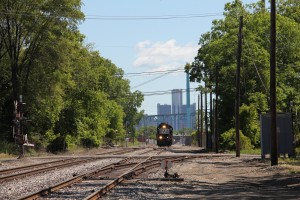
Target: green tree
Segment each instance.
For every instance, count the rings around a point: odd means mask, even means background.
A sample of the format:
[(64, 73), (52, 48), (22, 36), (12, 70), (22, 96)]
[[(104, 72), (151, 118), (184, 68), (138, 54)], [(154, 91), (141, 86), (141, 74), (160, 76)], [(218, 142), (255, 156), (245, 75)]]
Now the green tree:
[[(270, 14), (264, 9), (262, 9), (261, 2), (244, 6), (240, 0), (236, 0), (225, 5), (224, 19), (213, 21), (211, 31), (202, 35), (199, 41), (200, 48), (194, 61), (190, 66), (186, 66), (186, 71), (189, 72), (191, 81), (196, 81), (200, 83), (209, 81), (215, 84), (216, 76), (218, 73), (219, 85), (219, 127), (220, 133), (224, 133), (234, 127), (234, 116), (236, 61), (237, 39), (239, 20), (240, 15), (244, 17), (243, 46), (241, 77), (241, 100), (243, 120), (243, 133), (249, 137), (255, 146), (259, 144), (256, 125), (258, 118), (258, 114), (263, 113), (268, 111), (269, 90), (269, 48), (270, 44), (269, 40)], [(278, 1), (279, 13), (277, 20), (278, 41), (277, 58), (277, 99), (278, 111), (283, 111), (285, 112), (290, 110), (290, 102), (293, 102), (294, 109), (299, 111), (299, 75), (300, 37), (298, 17), (299, 17), (299, 4), (297, 0)], [(252, 112), (249, 109), (257, 110)]]
[[(221, 141), (221, 145), (224, 150), (234, 150), (236, 149), (235, 140), (235, 129), (231, 128), (233, 129), (231, 129), (227, 131), (222, 134), (220, 139)], [(240, 148), (245, 150), (249, 150), (253, 149), (253, 145), (251, 144), (251, 140), (240, 131)]]
[(143, 127), (136, 131), (137, 132), (136, 135), (138, 138), (139, 136), (144, 137), (145, 135), (145, 138), (153, 139), (156, 140), (156, 136), (157, 128), (156, 126), (143, 126)]
[[(19, 95), (23, 94), (24, 100), (27, 104), (25, 109), (33, 114), (33, 125), (43, 121), (43, 125), (39, 130), (46, 131), (51, 126), (52, 118), (57, 118), (61, 106), (55, 107), (62, 102), (62, 98), (53, 98), (58, 96), (63, 93), (56, 83), (62, 78), (62, 73), (58, 72), (60, 65), (64, 66), (61, 55), (67, 55), (60, 53), (68, 51), (62, 43), (66, 43), (66, 36), (77, 33), (76, 26), (83, 18), (83, 14), (80, 10), (81, 2), (77, 0), (65, 1), (31, 1), (33, 0), (19, 1), (6, 0), (0, 2), (0, 8), (1, 12), (0, 19), (0, 67), (1, 85), (0, 89), (1, 123), (0, 122), (1, 133), (8, 138), (12, 138), (9, 127), (12, 120), (13, 106), (13, 100), (18, 99)], [(53, 107), (47, 110), (48, 102)], [(52, 99), (47, 102), (47, 96)]]
[(3, 52), (7, 53), (11, 71), (12, 89), (13, 99), (17, 99), (20, 94), (26, 95), (27, 86), (31, 70), (34, 66), (33, 63), (37, 58), (37, 53), (45, 44), (43, 41), (55, 36), (57, 40), (67, 30), (73, 31), (78, 23), (83, 19), (83, 14), (80, 10), (81, 0), (61, 1), (47, 1), (45, 0), (41, 1), (25, 0), (27, 1), (13, 0), (6, 0), (1, 2), (0, 8), (2, 12), (0, 20), (1, 36), (1, 40), (0, 44), (4, 44), (4, 48)]
[(144, 99), (140, 91), (130, 92), (130, 82), (123, 78), (123, 70), (114, 65), (111, 61), (104, 58), (89, 45), (84, 44), (84, 37), (78, 30), (78, 24), (83, 20), (84, 16), (80, 10), (81, 0), (60, 0), (48, 1), (44, 0), (36, 1), (31, 0), (21, 1), (4, 0), (0, 4), (0, 61), (0, 131), (3, 136), (9, 138), (13, 107), (12, 101), (23, 93), (26, 104), (26, 113), (30, 114), (32, 121), (29, 132), (45, 144), (49, 143), (49, 150), (54, 151), (64, 150), (73, 145), (82, 145), (89, 148), (98, 146), (104, 137), (108, 137), (113, 140), (119, 140), (125, 138), (125, 121), (129, 121), (132, 132), (142, 113), (137, 111)]

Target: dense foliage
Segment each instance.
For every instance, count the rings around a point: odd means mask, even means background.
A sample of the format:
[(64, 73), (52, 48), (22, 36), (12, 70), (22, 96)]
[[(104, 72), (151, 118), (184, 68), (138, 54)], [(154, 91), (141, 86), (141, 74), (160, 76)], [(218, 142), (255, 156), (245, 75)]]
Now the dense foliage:
[[(232, 134), (232, 129), (234, 126), (235, 82), (237, 61), (236, 61), (238, 38), (239, 19), (242, 15), (244, 20), (243, 35), (242, 66), (241, 71), (241, 99), (240, 116), (241, 120), (240, 129), (244, 136), (250, 139), (251, 143), (254, 147), (259, 147), (260, 143), (259, 134), (259, 114), (268, 112), (269, 88), (270, 77), (269, 72), (270, 66), (269, 62), (270, 58), (269, 50), (270, 46), (270, 14), (267, 8), (264, 7), (261, 1), (257, 3), (249, 5), (243, 5), (241, 0), (236, 0), (225, 5), (224, 19), (213, 21), (211, 31), (201, 35), (199, 42), (200, 47), (193, 63), (186, 66), (186, 71), (189, 72), (191, 81), (196, 81), (202, 84), (215, 86), (216, 75), (219, 80), (219, 108), (218, 112), (219, 120), (219, 134), (225, 134), (220, 138), (222, 147), (233, 147), (228, 139)], [(278, 6), (277, 25), (277, 112), (288, 112), (292, 111), (294, 114), (294, 131), (299, 139), (299, 116), (295, 115), (300, 112), (300, 1), (296, 0), (280, 0), (276, 2)]]
[(84, 15), (81, 11), (81, 0), (3, 0), (0, 4), (0, 139), (12, 142), (11, 124), (13, 117), (13, 100), (18, 99), (19, 95), (23, 95), (23, 101), (26, 102), (25, 115), (33, 121), (26, 126), (26, 131), (33, 142), (39, 147), (48, 146), (48, 150), (55, 151), (64, 150), (69, 147), (79, 145), (90, 148), (98, 146), (106, 138), (111, 141), (125, 139), (125, 123), (128, 130), (133, 130), (135, 125), (143, 115), (136, 110), (142, 105), (143, 97), (139, 91), (130, 92), (129, 80), (123, 78), (123, 70), (114, 65), (111, 61), (101, 57), (99, 52), (95, 51), (88, 45), (84, 43), (84, 36), (78, 31), (78, 26), (84, 19)]

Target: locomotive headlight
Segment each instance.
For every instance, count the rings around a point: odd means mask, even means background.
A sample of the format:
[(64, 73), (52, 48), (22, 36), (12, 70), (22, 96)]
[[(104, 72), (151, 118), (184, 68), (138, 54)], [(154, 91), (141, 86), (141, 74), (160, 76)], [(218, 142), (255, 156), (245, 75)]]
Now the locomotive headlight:
[(159, 139), (162, 139), (164, 137), (160, 136), (159, 135)]

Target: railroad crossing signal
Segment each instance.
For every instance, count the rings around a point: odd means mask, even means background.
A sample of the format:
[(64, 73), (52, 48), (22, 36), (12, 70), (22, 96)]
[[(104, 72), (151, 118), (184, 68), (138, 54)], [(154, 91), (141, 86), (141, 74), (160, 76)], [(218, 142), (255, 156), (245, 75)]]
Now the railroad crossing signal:
[(31, 144), (28, 143), (27, 134), (24, 134), (24, 125), (27, 121), (31, 121), (24, 117), (23, 107), (26, 103), (23, 102), (22, 96), (21, 94), (19, 100), (15, 100), (14, 103), (15, 108), (14, 113), (15, 117), (13, 121), (13, 136), (18, 147), (19, 158), (20, 158), (24, 157), (24, 146), (33, 146), (35, 145)]

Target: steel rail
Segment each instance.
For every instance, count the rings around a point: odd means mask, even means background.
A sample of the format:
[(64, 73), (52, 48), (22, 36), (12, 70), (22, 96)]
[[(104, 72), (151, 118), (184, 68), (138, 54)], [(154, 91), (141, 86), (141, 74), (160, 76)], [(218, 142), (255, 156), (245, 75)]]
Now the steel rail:
[(135, 169), (140, 166), (145, 162), (152, 158), (152, 156), (149, 157), (137, 164), (131, 169), (119, 176), (115, 179), (109, 183), (107, 184), (99, 190), (93, 193), (84, 199), (85, 200), (94, 200), (98, 199), (104, 195), (109, 191), (120, 183), (127, 178), (132, 177), (134, 174), (134, 169)]
[[(109, 191), (125, 180), (127, 180), (145, 171), (147, 167), (146, 164), (148, 164), (149, 161), (152, 162), (154, 161), (150, 160), (154, 157), (153, 156), (149, 156), (149, 157), (137, 164), (126, 172), (119, 176), (115, 179), (97, 191), (96, 191), (84, 199), (85, 200), (96, 200), (100, 198), (106, 194)], [(149, 167), (156, 167), (156, 166), (161, 164), (161, 160), (160, 162), (150, 163), (149, 162)], [(164, 149), (163, 149), (157, 153), (157, 155), (166, 150)]]
[[(82, 181), (85, 179), (91, 179), (92, 176), (96, 176), (105, 173), (110, 172), (115, 169), (121, 169), (119, 168), (135, 165), (135, 167), (139, 166), (139, 164), (135, 163), (125, 163), (131, 158), (129, 157), (115, 163), (110, 164), (99, 169), (91, 171), (81, 175), (78, 175), (63, 182), (57, 184), (48, 188), (33, 193), (23, 197), (19, 198), (19, 200), (31, 200), (36, 199), (40, 197), (45, 196), (60, 189)], [(156, 160), (160, 161), (160, 163), (162, 159), (157, 158)], [(165, 150), (166, 149), (164, 149), (157, 153), (158, 154)]]
[(46, 171), (49, 171), (54, 169), (61, 168), (74, 165), (85, 162), (97, 159), (98, 158), (89, 158), (87, 159), (82, 160), (66, 163), (65, 163), (58, 165), (46, 167), (34, 170), (11, 175), (0, 177), (0, 183), (6, 181), (12, 180), (14, 179), (23, 177), (35, 174)]
[(6, 174), (9, 173), (16, 171), (25, 170), (29, 168), (37, 167), (45, 165), (53, 164), (57, 163), (64, 162), (72, 160), (75, 160), (79, 158), (68, 158), (70, 159), (65, 159), (53, 161), (43, 163), (28, 165), (14, 168), (4, 169), (5, 170), (0, 170), (0, 175)]
[(99, 153), (95, 154), (98, 155), (102, 155), (109, 154), (113, 155), (121, 153), (123, 154), (126, 153), (136, 151), (136, 149), (123, 149), (121, 150), (111, 151)]
[(60, 189), (71, 185), (75, 183), (80, 182), (85, 179), (89, 179), (91, 176), (100, 175), (98, 174), (109, 172), (113, 170), (114, 169), (123, 167), (127, 165), (134, 165), (137, 163), (131, 163), (127, 164), (123, 162), (125, 162), (129, 159), (127, 158), (125, 159), (124, 159), (115, 163), (110, 164), (99, 169), (91, 171), (88, 172), (74, 177), (62, 182), (48, 188), (30, 194), (20, 198), (19, 200), (31, 200), (36, 199), (40, 197), (45, 196)]

